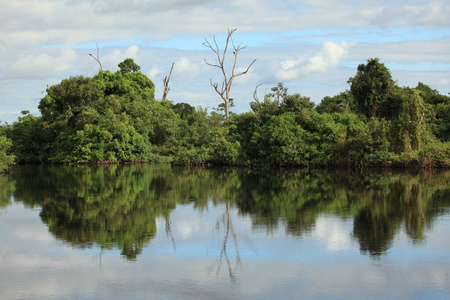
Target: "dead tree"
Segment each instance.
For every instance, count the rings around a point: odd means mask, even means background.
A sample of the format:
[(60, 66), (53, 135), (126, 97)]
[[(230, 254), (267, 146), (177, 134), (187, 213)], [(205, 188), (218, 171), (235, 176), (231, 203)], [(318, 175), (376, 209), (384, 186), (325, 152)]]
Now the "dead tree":
[(261, 104), (258, 97), (257, 92), (258, 87), (262, 85), (262, 83), (261, 83), (259, 84), (255, 87), (255, 89), (253, 95), (253, 97), (257, 104), (259, 105)]
[(102, 65), (99, 58), (99, 48), (97, 43), (96, 47), (97, 45), (97, 53), (96, 57), (91, 54), (89, 54), (92, 58), (96, 60), (100, 67), (100, 71), (103, 71)]
[(164, 90), (162, 98), (162, 102), (163, 101), (167, 99), (167, 96), (170, 90), (169, 83), (173, 69), (174, 65), (174, 63), (173, 63), (168, 76), (166, 76), (163, 80)]
[[(230, 94), (233, 81), (236, 77), (246, 74), (250, 68), (254, 63), (256, 59), (253, 60), (246, 69), (245, 71), (239, 73), (235, 73), (238, 55), (240, 51), (246, 48), (246, 46), (242, 46), (242, 43), (236, 47), (232, 38), (232, 34), (238, 29), (228, 29), (228, 33), (226, 41), (224, 50), (221, 52), (217, 43), (215, 36), (213, 38), (213, 45), (205, 38), (204, 46), (211, 49), (215, 53), (217, 57), (217, 64), (213, 64), (206, 61), (205, 58), (205, 63), (210, 66), (218, 68), (221, 70), (223, 77), (223, 81), (220, 90), (218, 82), (214, 83), (210, 78), (210, 83), (214, 88), (216, 92), (220, 95), (223, 100), (225, 104), (225, 115), (226, 119), (230, 119), (229, 118)], [(225, 66), (225, 61), (227, 52), (230, 42), (233, 48), (234, 61), (232, 67), (231, 71), (231, 75), (227, 74)]]

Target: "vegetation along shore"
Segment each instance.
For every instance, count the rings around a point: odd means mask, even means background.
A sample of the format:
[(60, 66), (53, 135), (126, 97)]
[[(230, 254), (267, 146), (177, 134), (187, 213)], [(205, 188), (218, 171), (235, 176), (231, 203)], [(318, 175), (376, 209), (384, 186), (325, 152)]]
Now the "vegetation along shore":
[[(357, 167), (450, 167), (450, 96), (444, 95), (420, 82), (416, 87), (401, 87), (396, 84), (389, 70), (378, 58), (359, 65), (355, 75), (348, 80), (349, 89), (337, 95), (325, 98), (317, 105), (308, 98), (297, 93), (291, 95), (281, 82), (260, 99), (256, 89), (248, 112), (238, 114), (231, 111), (233, 100), (229, 98), (212, 111), (187, 104), (155, 99), (155, 85), (131, 58), (119, 64), (119, 71), (113, 72), (101, 70), (93, 77), (76, 76), (65, 79), (58, 84), (47, 88), (46, 94), (39, 102), (40, 116), (35, 116), (26, 111), (12, 124), (3, 124), (0, 128), (0, 169), (7, 170), (15, 163), (53, 163), (64, 164), (97, 163), (162, 162), (180, 165), (228, 165), (294, 167), (327, 167), (334, 166)], [(211, 83), (218, 93), (218, 85)]]

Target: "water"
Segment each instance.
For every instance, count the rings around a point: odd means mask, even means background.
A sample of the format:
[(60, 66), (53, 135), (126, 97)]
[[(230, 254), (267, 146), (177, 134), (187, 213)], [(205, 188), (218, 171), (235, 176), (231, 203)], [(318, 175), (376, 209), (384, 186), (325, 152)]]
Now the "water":
[(132, 165), (100, 167), (72, 167), (24, 166), (16, 168), (13, 174), (0, 177), (0, 299), (450, 299), (450, 172), (413, 172), (399, 171), (362, 173), (318, 170), (274, 171), (254, 171), (226, 168), (212, 170), (175, 168), (169, 166)]

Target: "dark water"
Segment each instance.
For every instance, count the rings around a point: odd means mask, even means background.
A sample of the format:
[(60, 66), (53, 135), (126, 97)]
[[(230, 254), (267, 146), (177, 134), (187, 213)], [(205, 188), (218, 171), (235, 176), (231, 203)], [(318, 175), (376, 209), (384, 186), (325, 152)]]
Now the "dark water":
[(399, 171), (362, 173), (318, 170), (274, 171), (253, 171), (227, 168), (210, 170), (177, 168), (167, 166), (132, 165), (101, 167), (58, 167), (28, 166), (18, 167), (13, 174), (0, 177), (0, 299), (450, 299), (450, 171), (432, 172), (411, 172)]

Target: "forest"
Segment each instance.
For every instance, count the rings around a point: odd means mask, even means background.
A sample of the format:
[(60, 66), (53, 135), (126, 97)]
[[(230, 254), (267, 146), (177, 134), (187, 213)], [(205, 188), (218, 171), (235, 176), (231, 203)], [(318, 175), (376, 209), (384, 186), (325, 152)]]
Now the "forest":
[(291, 167), (349, 167), (354, 168), (377, 167), (450, 167), (450, 96), (441, 94), (420, 81), (416, 87), (399, 87), (388, 69), (377, 57), (359, 65), (354, 76), (348, 79), (349, 89), (337, 95), (324, 97), (318, 105), (299, 93), (290, 94), (282, 82), (274, 87), (261, 100), (254, 96), (250, 103), (250, 111), (242, 113), (228, 112), (228, 105), (220, 104), (210, 111), (203, 107), (194, 107), (186, 103), (155, 99), (155, 85), (132, 59), (128, 58), (119, 64), (119, 70), (115, 72), (100, 70), (94, 77), (74, 76), (63, 80), (58, 84), (48, 87), (38, 106), (41, 116), (34, 116), (25, 110), (15, 123), (0, 126), (0, 170), (9, 170), (13, 164), (33, 163), (72, 164), (126, 163), (146, 162), (180, 165), (213, 165)]

